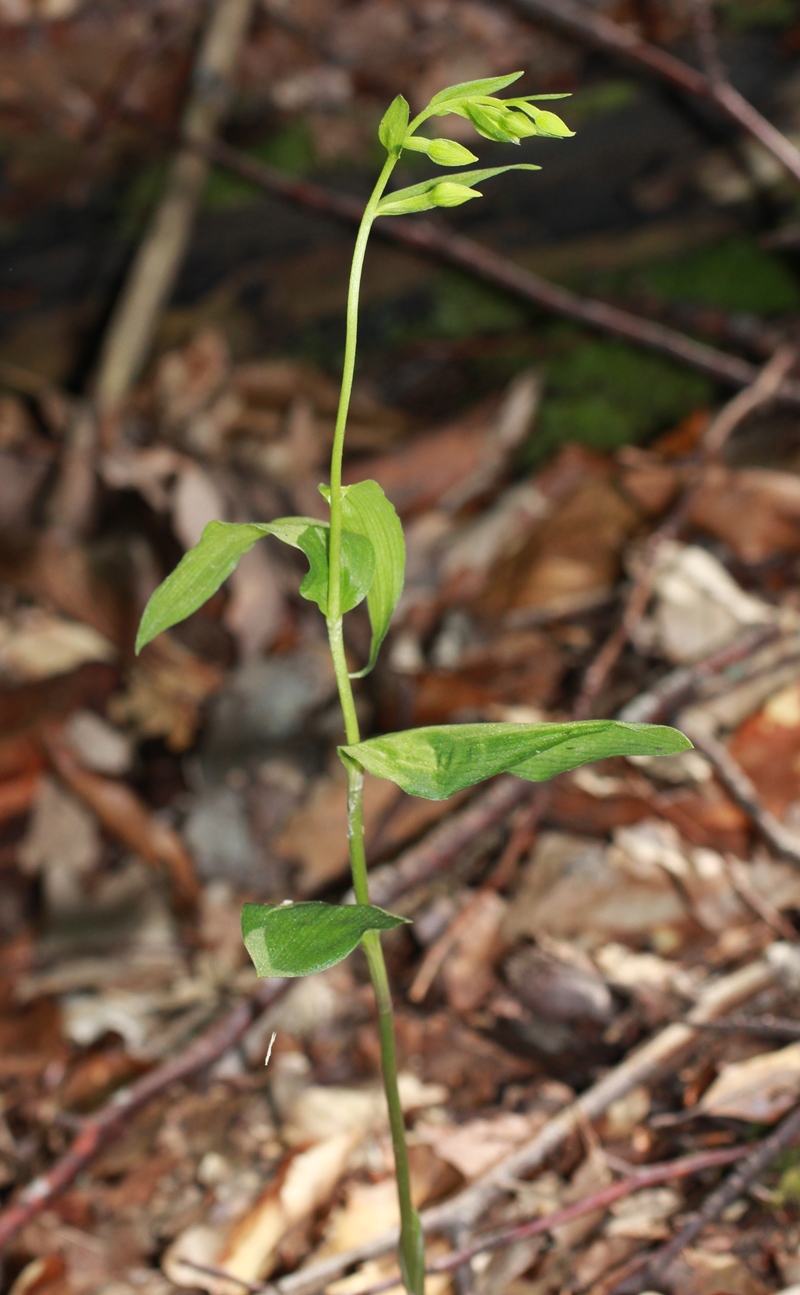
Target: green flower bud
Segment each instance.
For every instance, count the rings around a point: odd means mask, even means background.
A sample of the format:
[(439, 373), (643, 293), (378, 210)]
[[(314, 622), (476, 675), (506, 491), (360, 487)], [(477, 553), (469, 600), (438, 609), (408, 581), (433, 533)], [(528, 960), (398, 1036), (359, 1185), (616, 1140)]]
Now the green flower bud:
[(458, 166), (468, 164), (477, 160), (476, 156), (468, 149), (459, 143), (448, 139), (436, 139), (431, 141), (428, 151), (428, 155), (432, 161), (441, 166)]
[(473, 198), (482, 196), (480, 191), (452, 181), (443, 181), (432, 189), (428, 195), (434, 206), (439, 207), (454, 207), (462, 204)]

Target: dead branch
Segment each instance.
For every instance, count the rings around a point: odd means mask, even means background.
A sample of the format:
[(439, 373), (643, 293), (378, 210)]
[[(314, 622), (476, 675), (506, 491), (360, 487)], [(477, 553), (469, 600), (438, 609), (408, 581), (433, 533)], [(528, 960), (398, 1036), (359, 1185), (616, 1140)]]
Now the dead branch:
[(461, 850), (489, 829), (506, 820), (511, 811), (530, 796), (531, 789), (528, 783), (510, 776), (502, 776), (476, 797), (463, 809), (453, 814), (434, 828), (422, 841), (408, 849), (393, 862), (372, 870), (370, 876), (370, 889), (373, 903), (384, 906), (395, 901), (397, 897), (436, 875), (451, 863)]
[(633, 699), (619, 713), (618, 718), (630, 722), (662, 722), (687, 702), (706, 683), (747, 659), (765, 645), (780, 637), (782, 629), (775, 623), (752, 627), (734, 641), (690, 666), (681, 666), (665, 675), (653, 688)]
[[(651, 1081), (655, 1073), (675, 1064), (698, 1037), (704, 1024), (730, 1012), (774, 984), (776, 973), (767, 956), (710, 984), (685, 1022), (671, 1024), (633, 1052), (605, 1076), (547, 1123), (529, 1143), (510, 1155), (454, 1197), (421, 1213), (426, 1234), (447, 1230), (455, 1220), (470, 1226), (512, 1189), (516, 1181), (536, 1172), (574, 1134), (601, 1117), (612, 1103), (624, 1097), (634, 1086)], [(313, 1295), (351, 1267), (389, 1252), (396, 1243), (396, 1233), (388, 1233), (356, 1248), (327, 1258), (274, 1282), (277, 1295)]]
[[(597, 299), (583, 297), (552, 282), (472, 240), (454, 234), (426, 219), (387, 218), (375, 224), (376, 235), (435, 259), (453, 264), (529, 303), (582, 325), (656, 352), (703, 373), (724, 385), (738, 388), (751, 386), (760, 375), (757, 365), (696, 340), (679, 331)], [(345, 195), (332, 193), (309, 182), (295, 179), (251, 159), (228, 145), (217, 142), (193, 146), (203, 155), (262, 188), (305, 207), (355, 224), (361, 219), (362, 203)], [(794, 407), (800, 406), (800, 381), (785, 379), (776, 397)]]
[(651, 1287), (660, 1288), (672, 1263), (702, 1232), (706, 1226), (720, 1217), (727, 1208), (744, 1195), (765, 1170), (770, 1166), (781, 1152), (795, 1143), (800, 1135), (800, 1105), (797, 1105), (781, 1122), (774, 1131), (761, 1141), (731, 1173), (719, 1187), (709, 1195), (701, 1207), (674, 1238), (663, 1246), (647, 1263), (643, 1272), (639, 1270), (632, 1281), (630, 1276), (617, 1285), (609, 1295), (630, 1295)]
[[(479, 1255), (504, 1248), (521, 1240), (540, 1235), (609, 1206), (644, 1189), (689, 1177), (735, 1162), (745, 1157), (750, 1147), (737, 1146), (698, 1153), (668, 1162), (645, 1166), (630, 1175), (556, 1211), (523, 1223), (497, 1229), (490, 1233), (477, 1236), (471, 1243), (429, 1262), (426, 1267), (426, 1275), (453, 1272)], [(182, 1264), (196, 1271), (239, 1284), (253, 1295), (268, 1295), (280, 1289), (272, 1285), (252, 1283), (226, 1273), (223, 1269), (213, 1268), (184, 1259)], [(358, 1290), (355, 1295), (378, 1295), (397, 1286), (397, 1276), (391, 1276)]]
[(111, 1140), (123, 1133), (133, 1115), (174, 1084), (191, 1078), (209, 1067), (240, 1041), (253, 1022), (287, 990), (291, 982), (276, 979), (261, 982), (249, 998), (233, 1007), (179, 1056), (171, 1058), (128, 1087), (117, 1091), (99, 1111), (84, 1121), (81, 1130), (68, 1149), (47, 1172), (34, 1179), (0, 1215), (0, 1253), (15, 1235), (65, 1190)]
[(698, 718), (690, 713), (683, 713), (678, 718), (678, 724), (697, 748), (711, 763), (720, 781), (736, 803), (748, 814), (759, 833), (778, 855), (800, 867), (800, 837), (784, 826), (761, 801), (758, 792), (748, 776), (723, 745)]
[(247, 32), (253, 8), (253, 0), (215, 0), (195, 66), (191, 96), (184, 113), (181, 130), (185, 141), (176, 157), (160, 201), (146, 231), (106, 331), (92, 393), (100, 413), (110, 413), (124, 399), (143, 366), (158, 318), (172, 289), (186, 249), (196, 208), (201, 199), (208, 172), (208, 160), (192, 144), (201, 144), (213, 138), (224, 115), (231, 92), (231, 81), (241, 44)]
[(791, 141), (756, 110), (722, 75), (719, 80), (692, 67), (674, 56), (642, 39), (632, 28), (616, 23), (575, 0), (507, 0), (515, 10), (527, 17), (540, 19), (580, 40), (646, 70), (691, 96), (711, 103), (772, 154), (796, 181), (800, 184), (800, 152)]

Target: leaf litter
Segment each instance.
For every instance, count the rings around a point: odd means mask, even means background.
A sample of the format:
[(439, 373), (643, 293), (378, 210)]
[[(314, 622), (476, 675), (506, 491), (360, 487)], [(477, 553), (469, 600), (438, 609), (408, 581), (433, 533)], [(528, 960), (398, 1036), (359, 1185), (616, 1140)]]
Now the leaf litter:
[[(12, 1202), (120, 1092), (169, 1063), (254, 987), (237, 928), (240, 903), (328, 899), (347, 890), (336, 728), (317, 624), (295, 593), (303, 559), (265, 545), (191, 621), (130, 658), (135, 621), (148, 593), (208, 521), (324, 514), (316, 485), (332, 437), (337, 387), (309, 360), (239, 359), (218, 328), (206, 326), (161, 356), (96, 467), (107, 501), (101, 520), (65, 548), (40, 535), (45, 481), (64, 449), (55, 408), (4, 398), (0, 428), (9, 517), (38, 542), (20, 552), (2, 537), (0, 632), (2, 947), (0, 954), (0, 1184)], [(800, 910), (797, 860), (781, 859), (761, 839), (751, 806), (737, 801), (707, 759), (666, 763), (613, 761), (559, 778), (528, 829), (513, 812), (453, 856), (430, 842), (480, 794), (421, 804), (372, 779), (366, 805), (372, 863), (397, 868), (412, 851), (429, 848), (429, 869), (391, 905), (415, 924), (388, 933), (415, 1193), (419, 1207), (446, 1205), (552, 1128), (572, 1101), (621, 1067), (660, 1030), (685, 1023), (718, 980), (770, 954), (775, 969), (735, 1018), (708, 1024), (670, 1066), (648, 1069), (597, 1118), (577, 1124), (534, 1176), (508, 1176), (476, 1230), (518, 1223), (585, 1201), (585, 1215), (473, 1264), (474, 1289), (521, 1295), (611, 1291), (631, 1260), (669, 1237), (719, 1180), (714, 1168), (592, 1207), (592, 1197), (636, 1169), (752, 1139), (798, 1104), (798, 1045), (774, 1034), (776, 1020), (795, 1020), (798, 976), (788, 943)], [(581, 678), (613, 624), (649, 533), (691, 480), (690, 531), (659, 550), (649, 605), (597, 705), (603, 716), (642, 701), (678, 668), (688, 671), (678, 707), (653, 719), (680, 723), (680, 706), (706, 716), (763, 804), (791, 832), (800, 825), (800, 698), (794, 569), (800, 544), (800, 496), (794, 462), (687, 464), (707, 411), (647, 448), (605, 454), (568, 446), (534, 472), (524, 462), (546, 378), (535, 368), (443, 424), (388, 408), (365, 386), (356, 392), (350, 434), (354, 477), (374, 475), (409, 523), (409, 577), (389, 643), (389, 662), (361, 689), (368, 732), (449, 722), (538, 724), (567, 717)], [(13, 1295), (165, 1294), (176, 1288), (230, 1295), (344, 1254), (395, 1225), (392, 1170), (367, 984), (357, 958), (290, 990), (212, 1063), (152, 1098), (12, 1242), (9, 1266)], [(800, 1279), (793, 1148), (676, 1262), (669, 1289), (699, 1295), (780, 1291)], [(473, 5), (446, 8), (462, 43), (433, 51), (425, 76), (435, 85), (472, 76), (468, 42), (515, 54), (522, 36), (510, 17)], [(414, 26), (387, 0), (344, 10), (336, 41), (341, 57), (370, 64), (380, 49), (414, 52)], [(253, 94), (309, 95), (287, 33), (256, 41), (247, 73)], [(347, 1275), (330, 1271), (317, 1287), (344, 1295), (393, 1276), (391, 1261), (373, 1256)], [(120, 540), (108, 515), (134, 501), (143, 525)], [(370, 628), (356, 613), (350, 642), (354, 663), (369, 659)], [(770, 647), (734, 655), (754, 628), (775, 633)], [(312, 129), (331, 156), (342, 146), (321, 116)], [(343, 103), (355, 93), (349, 75), (330, 83)], [(432, 1245), (436, 1259), (458, 1242), (457, 1228)], [(456, 1288), (442, 1273), (429, 1282), (429, 1295)], [(78, 1), (60, 6), (60, 21), (87, 11)], [(126, 17), (108, 48), (130, 40)]]

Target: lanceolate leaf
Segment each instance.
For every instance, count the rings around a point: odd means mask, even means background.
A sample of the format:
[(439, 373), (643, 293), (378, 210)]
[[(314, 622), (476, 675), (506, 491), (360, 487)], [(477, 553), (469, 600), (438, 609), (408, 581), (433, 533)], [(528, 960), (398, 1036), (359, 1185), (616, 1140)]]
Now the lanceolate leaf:
[[(382, 199), (377, 208), (377, 215), (397, 215), (404, 214), (413, 208), (407, 204), (416, 199), (428, 199), (425, 206), (414, 207), (413, 210), (423, 210), (432, 208), (437, 204), (428, 198), (429, 192), (444, 182), (438, 176), (391, 193)], [(460, 172), (448, 176), (447, 183), (458, 183), (468, 188), (507, 171), (521, 169), (535, 171), (542, 168), (531, 164), (518, 163), (499, 167)]]
[(380, 123), (378, 133), (380, 141), (390, 154), (398, 154), (403, 146), (409, 118), (409, 106), (403, 95), (398, 95), (390, 105)]
[(408, 921), (379, 908), (367, 905), (331, 905), (315, 901), (276, 906), (247, 903), (242, 909), (242, 931), (244, 942), (259, 977), (298, 977), (325, 970), (340, 961), (353, 951), (367, 931), (392, 929)]
[[(327, 523), (306, 517), (289, 517), (266, 523), (239, 524), (213, 521), (206, 526), (198, 544), (188, 551), (175, 569), (151, 596), (143, 615), (136, 641), (137, 652), (160, 633), (185, 619), (205, 603), (218, 589), (235, 568), (240, 558), (263, 536), (271, 535), (307, 554), (311, 568), (301, 587), (302, 595), (318, 602), (324, 613), (327, 605)], [(369, 541), (362, 536), (344, 534), (342, 547), (343, 557), (342, 589), (343, 609), (348, 610), (362, 600), (371, 584), (374, 571), (374, 556)]]
[(370, 654), (367, 666), (354, 677), (361, 677), (372, 670), (389, 627), (392, 614), (403, 588), (405, 563), (405, 544), (402, 526), (394, 508), (376, 481), (365, 480), (345, 489), (343, 500), (343, 519), (346, 529), (353, 534), (366, 536), (371, 542), (375, 555), (375, 574), (367, 596), (367, 603), (372, 631)]
[(404, 731), (342, 747), (340, 751), (376, 776), (389, 779), (410, 794), (434, 800), (443, 799), (496, 774), (507, 772), (531, 781), (543, 781), (585, 763), (614, 756), (665, 755), (689, 749), (692, 745), (684, 735), (669, 727), (602, 720), (578, 722), (531, 724), (473, 724), (428, 727)]
[(436, 94), (430, 101), (429, 106), (444, 104), (450, 100), (478, 96), (492, 95), (514, 83), (522, 76), (524, 72), (521, 71), (492, 78), (486, 78), (464, 83), (460, 83), (446, 88)]

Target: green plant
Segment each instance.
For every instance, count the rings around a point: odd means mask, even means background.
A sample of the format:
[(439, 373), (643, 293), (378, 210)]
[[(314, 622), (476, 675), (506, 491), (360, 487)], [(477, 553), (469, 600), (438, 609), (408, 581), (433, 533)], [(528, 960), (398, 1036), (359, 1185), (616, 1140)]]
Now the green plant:
[[(387, 182), (404, 149), (423, 153), (439, 166), (458, 166), (478, 160), (462, 144), (444, 139), (429, 139), (415, 133), (428, 118), (455, 113), (470, 120), (479, 134), (494, 141), (514, 143), (527, 136), (565, 137), (572, 133), (554, 113), (534, 107), (533, 96), (501, 100), (495, 96), (523, 73), (447, 87), (410, 124), (408, 103), (398, 95), (380, 122), (379, 137), (388, 155), (362, 219), (355, 246), (349, 288), (344, 368), (328, 486), (320, 488), (331, 509), (329, 523), (301, 516), (254, 524), (209, 523), (198, 543), (154, 593), (142, 618), (136, 649), (190, 614), (214, 593), (255, 541), (268, 534), (303, 551), (310, 566), (299, 593), (317, 604), (325, 618), (347, 739), (338, 751), (347, 771), (349, 840), (355, 905), (337, 906), (315, 902), (275, 905), (245, 904), (242, 921), (244, 940), (259, 976), (301, 976), (330, 967), (361, 945), (366, 955), (377, 1004), (384, 1081), (395, 1160), (401, 1219), (399, 1255), (403, 1280), (409, 1295), (423, 1295), (424, 1247), (418, 1214), (412, 1206), (403, 1114), (399, 1099), (391, 997), (379, 934), (407, 920), (370, 905), (363, 830), (362, 797), (365, 772), (391, 780), (411, 794), (438, 800), (504, 771), (538, 782), (591, 760), (617, 755), (671, 754), (691, 745), (682, 735), (669, 728), (599, 720), (582, 723), (478, 724), (424, 728), (361, 741), (351, 681), (372, 670), (402, 589), (405, 555), (403, 531), (395, 510), (376, 482), (367, 480), (348, 487), (342, 485), (342, 455), (356, 353), (359, 287), (368, 235), (375, 218), (459, 205), (481, 194), (473, 186), (514, 167), (504, 166), (458, 172), (448, 179), (434, 178), (383, 196)], [(361, 670), (349, 672), (342, 630), (343, 616), (366, 598), (372, 633), (369, 660)], [(523, 163), (518, 169), (540, 169)]]

